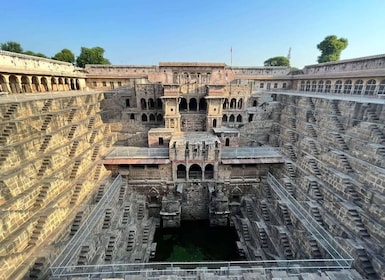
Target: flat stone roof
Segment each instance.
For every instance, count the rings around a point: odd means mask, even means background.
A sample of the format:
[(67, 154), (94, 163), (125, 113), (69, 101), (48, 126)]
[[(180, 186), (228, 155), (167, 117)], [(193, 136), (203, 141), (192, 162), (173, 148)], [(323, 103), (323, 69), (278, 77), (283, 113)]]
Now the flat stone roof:
[(140, 158), (144, 159), (159, 158), (169, 158), (169, 149), (167, 148), (158, 148), (136, 147), (124, 147), (120, 146), (122, 147), (116, 147), (104, 158), (106, 159), (119, 158)]
[(164, 132), (162, 133), (166, 132), (170, 132), (170, 133), (174, 132), (174, 129), (168, 128), (152, 128), (147, 132), (150, 133), (155, 133)]
[(190, 144), (201, 143), (204, 141), (208, 144), (217, 142), (221, 143), (218, 137), (214, 135), (210, 132), (181, 132), (173, 135), (170, 141), (171, 142), (184, 143), (189, 142)]
[(223, 164), (246, 164), (267, 163), (283, 163), (284, 161), (283, 157), (278, 150), (271, 147), (238, 147), (236, 148), (223, 148), (222, 151), (222, 156), (221, 156)]
[(220, 67), (222, 68), (226, 66), (226, 64), (224, 63), (206, 62), (160, 62), (159, 65), (161, 67)]
[(239, 133), (239, 130), (235, 128), (231, 128), (222, 126), (223, 127), (217, 128), (213, 128), (213, 130), (215, 134), (226, 133), (233, 133), (231, 134)]

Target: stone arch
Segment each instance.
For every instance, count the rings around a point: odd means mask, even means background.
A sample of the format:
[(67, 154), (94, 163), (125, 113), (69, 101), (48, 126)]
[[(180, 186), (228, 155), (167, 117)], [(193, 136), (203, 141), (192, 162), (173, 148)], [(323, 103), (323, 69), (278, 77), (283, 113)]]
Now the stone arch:
[(58, 87), (57, 80), (55, 77), (51, 77), (51, 79), (50, 79), (52, 91), (58, 91)]
[(156, 108), (158, 109), (162, 109), (163, 107), (163, 103), (161, 99), (159, 98), (157, 98), (156, 103)]
[(155, 122), (155, 115), (154, 114), (150, 114), (149, 117), (149, 121), (151, 122)]
[(240, 203), (241, 201), (242, 192), (240, 188), (238, 187), (233, 188), (230, 192), (230, 201), (233, 202)]
[(76, 88), (75, 87), (75, 83), (73, 78), (71, 78), (70, 81), (70, 90), (75, 90)]
[(319, 92), (323, 92), (324, 88), (324, 83), (322, 80), (318, 82), (318, 87), (317, 91)]
[(32, 83), (33, 91), (35, 92), (39, 92), (41, 91), (40, 86), (40, 84), (38, 78), (36, 76), (32, 76)]
[(300, 84), (300, 91), (304, 91), (305, 89), (305, 81), (302, 80)]
[(156, 117), (156, 118), (158, 122), (162, 122), (163, 120), (163, 115), (162, 114), (158, 114)]
[(235, 98), (232, 98), (230, 102), (230, 109), (235, 109), (236, 107), (236, 103), (237, 103)]
[(80, 90), (80, 83), (79, 79), (76, 79), (75, 82), (75, 86), (76, 90)]
[(206, 164), (204, 171), (204, 179), (214, 179), (214, 166), (211, 164)]
[(242, 122), (242, 116), (239, 114), (236, 119), (237, 122)]
[(154, 109), (155, 108), (155, 104), (154, 99), (150, 98), (148, 100), (148, 109)]
[(337, 94), (341, 93), (342, 87), (342, 82), (341, 80), (337, 80), (334, 87), (334, 93), (338, 93)]
[(257, 107), (257, 103), (258, 105), (257, 100), (254, 100), (252, 104), (253, 107)]
[(306, 86), (305, 91), (310, 91), (310, 85), (311, 85), (310, 81), (306, 81)]
[(141, 109), (144, 110), (148, 109), (147, 108), (147, 103), (145, 99), (143, 97), (140, 101), (141, 105)]
[(151, 203), (154, 204), (159, 204), (160, 202), (160, 194), (158, 190), (154, 187), (153, 187), (148, 191), (147, 196), (148, 200), (151, 205)]
[(7, 86), (6, 80), (4, 76), (0, 75), (0, 92), (6, 92), (8, 91)]
[(186, 170), (186, 166), (182, 164), (178, 164), (180, 165), (177, 165), (177, 179), (185, 179), (187, 174)]
[(225, 140), (225, 146), (230, 146), (230, 140), (231, 139), (227, 138)]
[(229, 122), (235, 122), (235, 117), (232, 113), (229, 118)]
[(23, 93), (32, 92), (31, 86), (28, 78), (26, 75), (23, 75), (21, 78), (22, 91)]
[(179, 104), (179, 111), (186, 111), (187, 109), (187, 102), (186, 98), (181, 98), (181, 100)]
[(363, 80), (357, 80), (354, 85), (353, 95), (354, 94), (360, 95), (362, 93), (363, 85)]
[(314, 92), (316, 92), (317, 84), (318, 83), (314, 80), (315, 81), (312, 81), (311, 87), (311, 91)]
[(200, 165), (196, 164), (192, 164), (189, 169), (189, 179), (202, 179), (202, 169)]
[(331, 91), (331, 82), (332, 81), (328, 80), (325, 82), (325, 93), (330, 93)]
[(238, 109), (242, 109), (243, 104), (243, 100), (241, 97), (238, 101), (238, 106), (237, 104)]
[(224, 114), (222, 118), (222, 122), (227, 122), (228, 120), (228, 118), (226, 114)]
[(373, 79), (371, 79), (366, 83), (364, 95), (374, 95), (374, 94), (376, 87), (376, 81)]
[(351, 92), (352, 86), (352, 82), (351, 80), (347, 80), (344, 82), (344, 86), (343, 93), (346, 94), (350, 94)]
[(135, 120), (135, 114), (133, 113), (130, 114), (130, 119), (133, 120)]
[(225, 99), (223, 103), (223, 109), (227, 109), (229, 106), (229, 100), (227, 99)]
[(14, 75), (10, 75), (9, 78), (9, 85), (12, 93), (20, 93), (21, 91), (19, 83), (19, 79)]
[(60, 91), (64, 91), (64, 83), (63, 78), (59, 77), (61, 78), (58, 78), (58, 90)]
[(200, 97), (199, 104), (199, 111), (206, 111), (207, 109), (207, 102), (205, 98), (203, 96), (201, 99)]
[(217, 120), (215, 119), (214, 118), (212, 124), (213, 128), (216, 128), (217, 126)]
[(68, 91), (71, 90), (70, 86), (70, 82), (68, 78), (64, 78), (64, 90)]
[(143, 122), (147, 122), (148, 119), (146, 114), (142, 114), (141, 118)]
[(41, 84), (43, 88), (44, 92), (48, 92), (49, 91), (47, 78), (46, 77), (42, 77), (41, 80)]
[(197, 111), (197, 100), (195, 98), (191, 98), (189, 101), (189, 111)]
[(378, 94), (383, 95), (381, 94), (385, 94), (385, 80), (382, 80), (379, 85)]

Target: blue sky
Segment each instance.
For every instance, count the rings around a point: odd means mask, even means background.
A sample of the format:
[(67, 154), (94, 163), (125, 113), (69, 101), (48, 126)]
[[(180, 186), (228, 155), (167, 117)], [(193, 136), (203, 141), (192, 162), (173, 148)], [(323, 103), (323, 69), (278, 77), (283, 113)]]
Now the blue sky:
[(82, 46), (87, 47), (99, 46), (105, 49), (105, 56), (114, 64), (137, 64), (152, 65), (167, 61), (182, 61), (223, 62), (230, 65), (230, 48), (232, 48), (233, 66), (261, 66), (266, 59), (282, 55), (286, 57), (291, 46), (291, 65), (299, 68), (315, 63), (320, 53), (315, 46), (327, 36), (332, 34), (349, 39), (349, 46), (342, 52), (341, 59), (346, 59), (385, 53), (385, 0), (249, 0), (204, 0), (154, 0), (150, 1), (112, 0), (80, 0), (76, 1), (48, 0), (8, 0), (1, 3), (0, 18), (0, 43), (11, 41), (19, 42), (24, 49), (43, 53), (48, 56), (52, 56), (64, 48), (68, 48), (78, 55)]

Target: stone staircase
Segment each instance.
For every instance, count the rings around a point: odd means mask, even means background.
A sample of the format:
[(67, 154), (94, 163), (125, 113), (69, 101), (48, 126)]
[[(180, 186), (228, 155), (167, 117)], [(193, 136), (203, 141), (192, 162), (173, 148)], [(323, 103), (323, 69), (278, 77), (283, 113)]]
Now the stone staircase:
[(323, 196), (321, 192), (320, 191), (318, 183), (315, 181), (311, 181), (310, 184), (310, 189), (313, 194), (314, 198), (318, 201), (319, 201), (323, 200)]
[(40, 177), (44, 176), (45, 173), (47, 169), (51, 167), (51, 158), (49, 157), (44, 157), (43, 161), (42, 159), (42, 163), (40, 167), (40, 168), (37, 173), (37, 176)]
[(37, 244), (41, 236), (41, 233), (44, 229), (47, 218), (47, 216), (45, 215), (41, 215), (38, 220), (32, 232), (32, 236), (31, 236), (29, 241), (28, 242), (29, 245), (34, 246)]
[(91, 160), (94, 161), (97, 157), (99, 153), (100, 149), (100, 146), (98, 145), (96, 145), (93, 150), (92, 157), (91, 155)]
[(341, 151), (342, 150), (344, 151), (349, 150), (349, 149), (347, 145), (344, 140), (340, 134), (335, 132), (331, 132), (332, 135), (334, 135), (334, 139)]
[(123, 202), (126, 191), (126, 189), (124, 185), (122, 185), (119, 192), (119, 196), (118, 200), (119, 202)]
[(88, 129), (92, 129), (95, 123), (95, 117), (90, 117), (89, 122), (87, 127)]
[(77, 160), (75, 161), (70, 174), (70, 179), (75, 179), (80, 166), (81, 166), (81, 160)]
[(296, 119), (291, 117), (289, 117), (288, 120), (290, 127), (290, 128), (295, 130), (297, 128), (296, 123)]
[(104, 219), (102, 225), (102, 229), (108, 229), (110, 227), (112, 218), (112, 211), (111, 209), (107, 209), (106, 208), (105, 213)]
[(76, 124), (72, 125), (69, 133), (68, 134), (67, 139), (71, 139), (73, 138), (75, 133), (78, 126), (79, 125)]
[(94, 181), (98, 181), (101, 173), (101, 171), (103, 164), (99, 163), (98, 163), (95, 169), (94, 176), (94, 178), (93, 176)]
[(93, 130), (90, 136), (89, 141), (90, 144), (93, 144), (95, 140), (96, 136), (98, 132), (98, 130)]
[(312, 124), (307, 124), (307, 131), (308, 131), (310, 136), (313, 138), (317, 138), (317, 134)]
[(309, 97), (306, 99), (309, 106), (312, 111), (315, 111), (315, 106), (314, 102), (313, 102), (311, 97)]
[(98, 191), (95, 198), (95, 203), (98, 203), (100, 201), (104, 194), (105, 190), (105, 185), (103, 184), (101, 184), (98, 189)]
[(53, 116), (52, 114), (47, 114), (44, 119), (43, 123), (40, 129), (43, 132), (47, 131), (48, 127), (49, 124), (51, 123)]
[(74, 157), (76, 153), (76, 151), (79, 145), (79, 141), (76, 140), (74, 141), (73, 142), (68, 156), (70, 157)]
[(74, 236), (80, 227), (82, 219), (84, 213), (85, 212), (81, 211), (77, 213), (73, 222), (70, 230), (70, 234), (69, 234), (71, 237)]
[(43, 204), (45, 199), (47, 196), (49, 189), (49, 185), (47, 184), (43, 184), (41, 187), (38, 195), (33, 206), (35, 208), (41, 209), (39, 208), (41, 208)]
[(267, 234), (264, 228), (259, 228), (259, 236), (260, 244), (262, 248), (267, 248), (269, 247), (268, 243), (268, 239)]
[(280, 211), (282, 215), (283, 221), (285, 225), (292, 225), (292, 221), (286, 204), (280, 203), (279, 206)]
[(1, 148), (0, 153), (0, 166), (2, 166), (2, 165), (7, 159), (9, 155), (12, 151), (12, 149), (8, 148)]
[(267, 183), (263, 183), (263, 187), (264, 197), (268, 199), (272, 199), (272, 195), (270, 187)]
[(40, 258), (37, 258), (32, 267), (29, 273), (29, 278), (27, 279), (45, 279), (49, 276), (46, 275), (48, 270), (48, 265), (49, 265), (46, 259), (42, 257), (38, 257)]
[(16, 122), (8, 122), (5, 126), (5, 127), (2, 131), (0, 137), (0, 145), (4, 145), (4, 146), (8, 143), (9, 137), (12, 134), (16, 133)]
[(314, 141), (310, 139), (308, 141), (310, 149), (312, 153), (312, 155), (320, 155), (319, 151), (318, 150)]
[(348, 178), (344, 178), (343, 177), (342, 182), (345, 187), (345, 192), (348, 196), (349, 199), (354, 203), (360, 206), (362, 203), (362, 201), (354, 187), (351, 183), (349, 179)]
[(290, 144), (286, 144), (285, 146), (289, 155), (289, 157), (292, 161), (296, 161), (297, 159), (297, 157), (294, 151), (294, 149), (292, 145)]
[(77, 109), (71, 109), (70, 113), (69, 114), (67, 119), (67, 123), (71, 123), (76, 113)]
[(133, 248), (135, 244), (135, 232), (134, 230), (130, 230), (128, 236), (127, 244), (126, 249), (126, 251), (132, 251)]
[(89, 255), (90, 251), (90, 247), (87, 245), (83, 245), (81, 248), (78, 258), (77, 265), (87, 265), (88, 263)]
[(332, 115), (331, 114), (330, 119), (335, 129), (340, 132), (344, 132), (345, 130), (343, 126), (336, 115)]
[(70, 203), (72, 205), (76, 204), (77, 201), (82, 188), (82, 184), (79, 183), (75, 185), (71, 198)]
[(330, 108), (333, 114), (337, 116), (341, 116), (341, 113), (338, 107), (338, 101), (336, 100), (332, 100), (330, 103)]
[(130, 205), (126, 205), (128, 206), (124, 206), (123, 210), (122, 219), (122, 224), (128, 224), (130, 217)]
[(291, 248), (287, 234), (284, 232), (280, 232), (279, 235), (279, 241), (282, 247), (283, 251), (284, 254), (286, 259), (292, 259), (294, 258), (294, 254)]
[(309, 242), (311, 252), (310, 252), (312, 259), (321, 259), (323, 258), (321, 252), (317, 243), (316, 240), (312, 239), (310, 239)]
[(312, 217), (316, 220), (319, 225), (324, 226), (324, 222), (322, 218), (322, 216), (318, 208), (316, 207), (311, 207), (310, 210)]
[(93, 107), (93, 105), (89, 105), (87, 109), (86, 114), (87, 116), (91, 114)]
[(361, 238), (370, 238), (370, 236), (365, 226), (362, 221), (360, 216), (357, 210), (355, 209), (349, 209), (348, 212), (349, 218), (352, 220), (355, 225), (355, 229)]
[(105, 254), (104, 259), (106, 262), (111, 262), (113, 259), (113, 255), (115, 251), (116, 239), (116, 237), (114, 236), (110, 236), (107, 246), (105, 250)]
[(44, 113), (49, 111), (53, 101), (53, 99), (48, 99), (44, 104), (41, 110), (41, 112), (43, 112)]
[(308, 163), (313, 174), (317, 176), (321, 176), (322, 175), (318, 167), (318, 165), (316, 159), (312, 158), (310, 158), (309, 160), (308, 158)]
[(364, 273), (368, 279), (379, 279), (377, 274), (374, 269), (371, 261), (370, 261), (365, 249), (361, 248), (363, 249), (358, 249), (357, 253), (358, 255), (356, 262)]
[(4, 120), (10, 120), (15, 119), (15, 113), (17, 113), (19, 105), (19, 103), (12, 103), (14, 104), (10, 104), (9, 108), (7, 110), (4, 114), (3, 117)]
[(137, 219), (139, 220), (143, 220), (144, 216), (144, 203), (139, 203), (138, 206)]
[(292, 144), (295, 144), (297, 141), (296, 135), (295, 135), (294, 131), (289, 130), (287, 133), (288, 133), (289, 139)]
[(267, 204), (265, 202), (261, 202), (260, 206), (261, 210), (262, 217), (265, 222), (269, 222), (270, 220), (270, 215)]
[(367, 108), (366, 113), (367, 119), (368, 121), (377, 122), (380, 120), (375, 112), (372, 108)]
[(246, 242), (250, 241), (250, 235), (248, 226), (242, 219), (241, 221), (242, 231), (242, 235), (245, 241)]
[(40, 152), (45, 152), (45, 151), (49, 144), (52, 138), (52, 135), (48, 134), (46, 135), (45, 135), (42, 143), (39, 149)]
[(294, 197), (295, 197), (295, 190), (293, 185), (290, 181), (286, 181), (285, 183), (284, 181), (284, 186), (287, 192)]
[(342, 165), (343, 169), (346, 173), (353, 173), (354, 171), (350, 164), (349, 163), (349, 162), (347, 158), (344, 154), (339, 154), (337, 155)]
[(288, 162), (286, 162), (285, 165), (287, 173), (288, 174), (290, 178), (295, 179), (296, 177), (296, 173), (292, 163)]
[(369, 127), (371, 131), (372, 137), (375, 142), (379, 144), (385, 145), (385, 136), (383, 132), (379, 129), (377, 125), (373, 124), (369, 126)]
[(142, 244), (146, 245), (147, 243), (148, 245), (149, 239), (150, 228), (149, 225), (147, 225), (143, 227), (142, 236)]

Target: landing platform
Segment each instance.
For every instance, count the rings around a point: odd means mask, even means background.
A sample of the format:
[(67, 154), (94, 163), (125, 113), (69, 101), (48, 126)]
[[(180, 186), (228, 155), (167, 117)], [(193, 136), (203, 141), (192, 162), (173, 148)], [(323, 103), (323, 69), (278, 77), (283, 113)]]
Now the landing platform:
[(284, 159), (278, 150), (271, 147), (239, 147), (235, 148), (222, 148), (222, 164), (255, 164), (280, 163), (284, 163)]
[(128, 147), (115, 147), (105, 158), (103, 161), (104, 164), (109, 164), (113, 165), (120, 164), (166, 164), (170, 163), (169, 156), (169, 148), (162, 148)]

